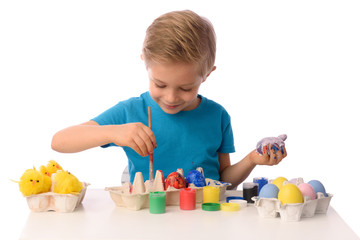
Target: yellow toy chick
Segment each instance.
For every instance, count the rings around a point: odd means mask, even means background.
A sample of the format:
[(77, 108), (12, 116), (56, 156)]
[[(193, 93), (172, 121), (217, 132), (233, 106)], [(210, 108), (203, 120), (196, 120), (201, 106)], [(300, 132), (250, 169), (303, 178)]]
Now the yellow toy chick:
[(40, 166), (40, 173), (43, 175), (44, 179), (44, 190), (50, 191), (52, 183), (50, 176), (50, 174), (45, 166)]
[(21, 177), (19, 183), (18, 181), (19, 187), (19, 189), (23, 195), (24, 196), (28, 196), (41, 193), (46, 192), (50, 190), (51, 184), (46, 184), (44, 181), (44, 176), (38, 171), (35, 168), (31, 169), (27, 169)]
[(43, 165), (41, 166), (40, 167), (40, 172), (44, 175), (48, 176), (49, 178), (51, 176), (50, 173), (44, 165)]
[(58, 170), (52, 177), (54, 190), (53, 188), (54, 193), (67, 194), (79, 194), (83, 188), (83, 185), (74, 175), (67, 171), (62, 170)]
[(49, 175), (50, 176), (54, 173), (55, 173), (59, 170), (63, 170), (61, 166), (55, 161), (54, 160), (50, 160), (47, 165), (46, 168), (47, 172)]

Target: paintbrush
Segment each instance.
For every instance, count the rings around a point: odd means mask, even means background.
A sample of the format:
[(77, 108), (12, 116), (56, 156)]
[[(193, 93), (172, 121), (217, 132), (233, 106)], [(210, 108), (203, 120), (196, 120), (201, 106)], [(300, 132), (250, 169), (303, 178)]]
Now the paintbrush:
[[(149, 156), (149, 178), (151, 188), (154, 180), (154, 176), (153, 161), (153, 153), (150, 153)], [(152, 130), (151, 113), (151, 109), (149, 105), (148, 107), (148, 127)]]

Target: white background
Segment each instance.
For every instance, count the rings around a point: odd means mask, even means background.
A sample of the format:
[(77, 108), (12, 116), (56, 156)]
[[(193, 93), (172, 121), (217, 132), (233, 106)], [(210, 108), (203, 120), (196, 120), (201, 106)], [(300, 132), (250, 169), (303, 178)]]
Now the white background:
[(0, 131), (1, 187), (1, 218), (7, 218), (6, 230), (2, 225), (2, 233), (11, 233), (14, 238), (18, 237), (29, 212), (16, 184), (8, 179), (18, 180), (23, 172), (33, 166), (38, 167), (53, 158), (83, 181), (90, 182), (92, 189), (120, 185), (121, 174), (128, 161), (120, 148), (94, 149), (74, 154), (61, 154), (51, 150), (50, 143), (54, 133), (68, 126), (85, 122), (120, 101), (138, 95), (147, 90), (148, 82), (144, 66), (140, 58), (142, 43), (146, 29), (156, 17), (168, 11), (190, 9), (211, 20), (217, 33), (218, 47), (216, 64), (217, 69), (201, 87), (200, 94), (218, 102), (226, 108), (231, 116), (237, 152), (231, 155), (232, 163), (236, 163), (252, 150), (261, 138), (285, 133), (289, 136), (286, 142), (288, 156), (278, 167), (258, 166), (247, 180), (260, 176), (271, 178), (282, 176), (289, 178), (302, 177), (307, 181), (317, 179), (323, 182), (328, 192), (335, 194), (331, 204), (359, 236), (360, 230), (357, 217), (360, 213), (359, 168), (359, 106), (360, 100), (357, 83), (360, 79), (360, 5), (358, 1), (220, 1), (162, 1), (0, 1), (0, 102), (1, 106)]

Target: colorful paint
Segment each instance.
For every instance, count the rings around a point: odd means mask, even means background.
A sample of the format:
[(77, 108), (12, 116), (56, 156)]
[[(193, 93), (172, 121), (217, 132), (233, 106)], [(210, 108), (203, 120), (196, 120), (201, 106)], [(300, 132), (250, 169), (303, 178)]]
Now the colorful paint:
[[(285, 153), (284, 149), (285, 143), (283, 142), (287, 139), (287, 135), (285, 134), (284, 134), (277, 137), (270, 137), (264, 138), (257, 143), (256, 150), (260, 155), (266, 154), (270, 155), (270, 151), (273, 150), (274, 152), (275, 153), (279, 151), (283, 154)], [(270, 150), (269, 148), (270, 145)]]

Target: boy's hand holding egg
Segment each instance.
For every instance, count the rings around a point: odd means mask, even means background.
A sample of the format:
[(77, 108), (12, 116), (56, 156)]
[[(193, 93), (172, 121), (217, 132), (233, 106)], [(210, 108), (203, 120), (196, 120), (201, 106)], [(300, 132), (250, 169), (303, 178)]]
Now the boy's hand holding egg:
[(284, 141), (285, 141), (287, 137), (288, 136), (284, 134), (277, 137), (268, 137), (263, 139), (257, 143), (256, 150), (252, 151), (250, 154), (250, 158), (253, 163), (257, 165), (276, 165), (281, 162), (281, 160), (287, 156), (287, 154)]

